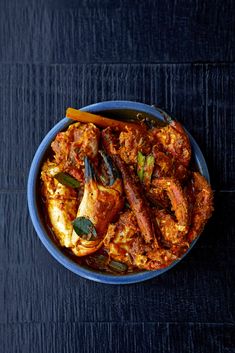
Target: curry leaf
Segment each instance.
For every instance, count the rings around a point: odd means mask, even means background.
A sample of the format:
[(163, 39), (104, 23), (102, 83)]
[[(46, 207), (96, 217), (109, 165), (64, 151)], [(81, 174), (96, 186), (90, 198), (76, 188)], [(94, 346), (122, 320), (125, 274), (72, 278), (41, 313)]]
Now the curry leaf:
[(110, 269), (111, 269), (116, 272), (123, 272), (127, 271), (128, 268), (126, 264), (116, 261), (114, 261), (112, 260), (109, 264)]
[(78, 217), (72, 222), (73, 226), (74, 229), (78, 236), (85, 240), (92, 240), (96, 239), (97, 235), (96, 229), (95, 228), (93, 224), (88, 218), (84, 217)]
[(74, 188), (79, 188), (80, 184), (80, 182), (68, 174), (69, 173), (60, 172), (54, 176), (59, 182), (60, 183), (66, 186), (68, 186)]

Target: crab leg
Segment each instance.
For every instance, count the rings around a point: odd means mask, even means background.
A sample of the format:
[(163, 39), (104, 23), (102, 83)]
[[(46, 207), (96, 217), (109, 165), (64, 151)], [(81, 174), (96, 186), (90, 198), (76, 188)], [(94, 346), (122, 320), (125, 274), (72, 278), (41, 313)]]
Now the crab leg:
[(194, 240), (202, 231), (207, 221), (211, 216), (213, 209), (213, 193), (211, 188), (206, 179), (201, 175), (197, 172), (194, 172), (192, 178), (191, 184), (187, 191), (194, 196), (193, 198), (191, 226), (187, 237), (190, 242)]
[(189, 209), (187, 199), (182, 188), (180, 184), (176, 179), (172, 178), (156, 178), (152, 183), (153, 186), (152, 191), (154, 194), (154, 186), (158, 192), (159, 189), (165, 191), (171, 202), (172, 211), (174, 211), (177, 222), (177, 228), (182, 238), (187, 234), (189, 227)]
[(139, 227), (144, 238), (146, 243), (148, 243), (157, 236), (160, 231), (154, 221), (154, 217), (152, 217), (151, 210), (146, 199), (145, 198), (142, 191), (142, 188), (139, 182), (134, 176), (131, 170), (125, 163), (121, 158), (115, 151), (115, 138), (110, 128), (106, 128), (102, 133), (103, 143), (104, 147), (107, 152), (112, 158), (115, 163), (121, 172), (124, 183), (124, 188), (126, 196), (131, 208), (136, 216)]

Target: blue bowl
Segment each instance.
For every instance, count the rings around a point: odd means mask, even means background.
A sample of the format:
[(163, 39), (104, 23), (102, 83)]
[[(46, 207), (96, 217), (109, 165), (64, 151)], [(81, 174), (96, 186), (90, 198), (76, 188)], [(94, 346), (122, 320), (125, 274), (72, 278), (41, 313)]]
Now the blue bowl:
[[(145, 271), (137, 273), (124, 275), (121, 276), (102, 273), (94, 270), (83, 267), (64, 254), (52, 239), (46, 226), (42, 219), (40, 210), (41, 206), (39, 201), (38, 188), (41, 167), (51, 143), (57, 134), (68, 127), (74, 121), (64, 118), (51, 129), (45, 137), (38, 148), (32, 162), (29, 174), (27, 187), (28, 207), (33, 224), (36, 231), (43, 244), (55, 259), (68, 269), (76, 274), (88, 279), (99, 282), (111, 284), (129, 284), (144, 281), (160, 275), (169, 270), (185, 257), (195, 244), (198, 239), (198, 237), (192, 242), (187, 252), (179, 259), (166, 268), (154, 271)], [(141, 113), (145, 116), (149, 116), (156, 119), (163, 121), (163, 116), (157, 108), (145, 104), (128, 101), (108, 101), (98, 103), (84, 107), (81, 110), (97, 114), (121, 118), (124, 117), (136, 117), (137, 113)], [(189, 136), (192, 148), (192, 156), (198, 169), (203, 176), (209, 181), (209, 174), (205, 160), (199, 147), (193, 137), (187, 132)]]

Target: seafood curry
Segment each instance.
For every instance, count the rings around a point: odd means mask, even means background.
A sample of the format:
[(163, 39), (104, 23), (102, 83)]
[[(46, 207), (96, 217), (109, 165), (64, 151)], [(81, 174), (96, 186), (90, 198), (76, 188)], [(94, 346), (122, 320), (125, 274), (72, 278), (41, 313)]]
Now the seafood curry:
[(206, 179), (197, 171), (192, 168), (191, 157), (191, 148), (188, 136), (180, 123), (171, 119), (165, 114), (165, 126), (159, 126), (153, 122), (143, 118), (132, 122), (117, 121), (69, 108), (66, 116), (77, 121), (70, 125), (66, 131), (58, 133), (51, 145), (52, 153), (50, 158), (44, 162), (41, 172), (43, 206), (48, 225), (52, 231), (54, 237), (63, 249), (79, 263), (97, 270), (121, 274), (143, 270), (155, 270), (165, 268), (184, 254), (192, 242), (202, 231), (213, 210), (211, 188)]

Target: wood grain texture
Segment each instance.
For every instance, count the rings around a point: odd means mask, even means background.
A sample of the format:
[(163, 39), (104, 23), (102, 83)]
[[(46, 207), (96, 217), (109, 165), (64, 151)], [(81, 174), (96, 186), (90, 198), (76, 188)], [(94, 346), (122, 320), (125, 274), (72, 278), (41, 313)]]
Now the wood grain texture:
[(130, 1), (121, 0), (115, 1), (90, 0), (86, 1), (56, 1), (2, 0), (0, 15), (0, 60), (6, 62), (89, 63), (99, 63), (110, 62), (114, 63), (153, 62), (230, 62), (235, 60), (235, 48), (234, 23), (235, 5), (233, 0), (196, 1), (166, 0)]
[(40, 142), (53, 125), (63, 117), (68, 106), (78, 107), (104, 100), (130, 100), (139, 101), (151, 104), (157, 103), (171, 111), (185, 126), (196, 139), (202, 149), (208, 163), (213, 188), (217, 190), (235, 190), (235, 143), (234, 139), (235, 131), (235, 106), (234, 102), (235, 90), (235, 65), (210, 65), (206, 64), (194, 65), (150, 65), (146, 64), (116, 65), (31, 65), (19, 64), (11, 65), (0, 65), (0, 112), (3, 137), (0, 142), (0, 148), (3, 154), (9, 156), (0, 160), (0, 187), (4, 189), (11, 187), (21, 189), (25, 187), (28, 170), (35, 151)]
[[(222, 353), (233, 353), (234, 341), (234, 330), (231, 324), (220, 325), (216, 324), (211, 325), (205, 324), (188, 324), (170, 323), (166, 324), (150, 323), (127, 323), (123, 324), (115, 323), (52, 323), (35, 323), (20, 325), (0, 325), (0, 333), (7, 333), (2, 345), (5, 353), (20, 353), (24, 352), (45, 353), (82, 353), (91, 352), (98, 353), (109, 352), (116, 353), (120, 352), (141, 353), (186, 353), (190, 352), (197, 353), (211, 352)], [(14, 340), (10, 339), (14, 336)]]
[[(234, 24), (235, 6), (234, 0), (167, 0), (129, 0), (56, 0), (0, 0), (0, 111), (1, 127), (0, 152), (0, 353), (71, 353), (75, 352), (182, 353), (235, 353), (235, 285), (234, 270), (235, 228), (234, 224), (235, 192), (235, 32)], [(138, 101), (150, 104), (156, 103), (172, 112), (196, 138), (207, 160), (215, 196), (215, 212), (195, 247), (183, 261), (169, 272), (157, 278), (139, 284), (122, 286), (105, 285), (86, 280), (70, 272), (53, 259), (41, 243), (32, 226), (27, 209), (26, 192), (27, 177), (32, 158), (43, 137), (64, 115), (67, 106), (79, 107), (100, 101), (120, 99)]]

